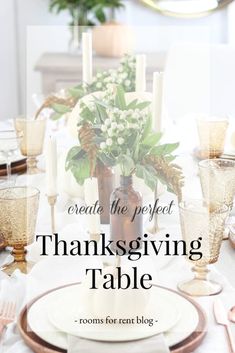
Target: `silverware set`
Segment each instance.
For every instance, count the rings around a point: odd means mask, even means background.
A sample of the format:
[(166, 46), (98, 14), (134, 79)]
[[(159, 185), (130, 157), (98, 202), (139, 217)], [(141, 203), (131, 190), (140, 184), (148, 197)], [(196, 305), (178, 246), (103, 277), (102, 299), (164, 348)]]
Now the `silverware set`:
[(229, 311), (228, 316), (223, 305), (220, 299), (216, 299), (214, 302), (214, 307), (213, 305), (215, 319), (217, 323), (217, 324), (222, 325), (225, 327), (230, 350), (231, 353), (235, 353), (235, 344), (230, 325), (229, 324), (229, 320), (233, 322), (235, 322), (235, 307), (232, 307)]

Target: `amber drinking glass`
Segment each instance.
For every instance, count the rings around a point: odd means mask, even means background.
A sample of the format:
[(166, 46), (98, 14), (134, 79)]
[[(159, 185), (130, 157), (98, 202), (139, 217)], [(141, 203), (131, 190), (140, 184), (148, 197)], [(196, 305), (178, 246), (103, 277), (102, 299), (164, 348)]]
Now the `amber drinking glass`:
[(235, 161), (231, 160), (219, 159), (208, 159), (199, 162), (199, 171), (200, 179), (203, 195), (207, 203), (212, 205), (217, 203), (226, 204), (231, 210), (233, 206), (233, 201), (235, 193)]
[(39, 192), (36, 188), (28, 187), (11, 187), (9, 188), (0, 189), (0, 226), (1, 234), (9, 247), (13, 247), (12, 254), (14, 258), (14, 262), (3, 267), (3, 271), (10, 275), (18, 268), (25, 273), (27, 272), (26, 252), (25, 247), (33, 242), (38, 211), (39, 197)]
[(207, 265), (217, 262), (219, 255), (225, 226), (225, 222), (229, 213), (229, 209), (226, 205), (214, 204), (213, 207), (209, 206), (204, 200), (188, 200), (186, 201), (182, 201), (179, 205), (180, 219), (182, 236), (187, 245), (187, 248), (190, 248), (192, 242), (201, 238), (201, 246), (198, 251), (202, 254), (201, 258), (198, 256), (190, 259), (188, 255), (187, 258), (193, 265), (192, 270), (195, 274), (195, 278), (190, 281), (178, 284), (178, 289), (187, 294), (194, 296), (207, 296), (216, 294), (222, 292), (222, 285), (208, 279), (208, 272)]
[(215, 158), (219, 157), (223, 154), (227, 129), (229, 124), (227, 118), (202, 118), (197, 120), (197, 126), (199, 138), (200, 146), (200, 154), (202, 158)]
[(15, 126), (16, 132), (22, 136), (20, 143), (20, 148), (22, 155), (27, 156), (27, 170), (28, 174), (35, 174), (43, 172), (37, 166), (37, 156), (41, 155), (43, 151), (43, 147), (46, 127), (46, 119), (42, 117), (38, 117), (37, 119), (29, 119), (22, 117), (20, 117), (15, 119)]

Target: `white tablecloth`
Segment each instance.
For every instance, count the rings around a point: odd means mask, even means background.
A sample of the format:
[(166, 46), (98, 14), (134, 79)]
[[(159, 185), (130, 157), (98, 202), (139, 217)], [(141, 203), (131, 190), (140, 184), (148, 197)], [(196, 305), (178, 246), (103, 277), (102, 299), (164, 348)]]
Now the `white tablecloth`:
[[(59, 259), (52, 256), (42, 257), (39, 256), (39, 244), (35, 243), (29, 247), (28, 258), (36, 263), (31, 274), (25, 275), (17, 271), (14, 274), (10, 279), (0, 271), (0, 299), (14, 299), (17, 303), (17, 309), (18, 313), (26, 302), (31, 298), (47, 290), (58, 286), (76, 281), (80, 281), (84, 276), (86, 268), (90, 265), (100, 264), (102, 260), (95, 257), (70, 259), (66, 259), (66, 265)], [(175, 257), (170, 259), (153, 257), (152, 269), (154, 280), (157, 284), (176, 289), (177, 283), (193, 276), (189, 268), (184, 259)], [(235, 305), (235, 291), (230, 282), (235, 285), (234, 267), (235, 261), (234, 251), (229, 246), (228, 242), (223, 242), (220, 259), (216, 266), (212, 266), (212, 276), (223, 282), (224, 287), (224, 291), (219, 295), (223, 300), (224, 305), (227, 310), (233, 305)], [(215, 297), (205, 297), (196, 299), (203, 307), (207, 313), (208, 321), (208, 332), (203, 343), (196, 351), (196, 353), (224, 353), (228, 352), (228, 348), (224, 328), (215, 324), (214, 318), (212, 312), (212, 305)], [(56, 211), (57, 229), (61, 236), (67, 239), (73, 239), (77, 236), (81, 237), (86, 237), (86, 225), (83, 218), (76, 216), (68, 216), (66, 210), (66, 204), (68, 204), (68, 199), (66, 195), (60, 193)], [(47, 234), (50, 230), (50, 224), (49, 207), (45, 195), (45, 174), (33, 177), (27, 177), (27, 183), (38, 187), (41, 192), (40, 209), (36, 234)], [(15, 323), (9, 325), (3, 340), (0, 344), (0, 352), (9, 353), (31, 353), (30, 349), (26, 347), (18, 334)], [(180, 232), (177, 215), (170, 218), (160, 217), (160, 225), (163, 226), (162, 234), (169, 233), (173, 236), (180, 237)], [(190, 166), (184, 157), (183, 162), (187, 167), (185, 173), (192, 173), (190, 184), (185, 192), (192, 191), (198, 195), (198, 187), (194, 188), (192, 183), (198, 183), (194, 170)], [(64, 149), (65, 143), (62, 137), (63, 133), (59, 132), (59, 150)], [(161, 202), (168, 202), (173, 196), (169, 194), (165, 194), (161, 199)], [(25, 183), (25, 175), (16, 180), (19, 185)], [(0, 262), (6, 261), (6, 254), (1, 254), (0, 258)], [(235, 327), (233, 327), (234, 336), (235, 338)], [(190, 160), (191, 166), (195, 166), (187, 156)], [(79, 202), (82, 200), (74, 200), (73, 201)]]

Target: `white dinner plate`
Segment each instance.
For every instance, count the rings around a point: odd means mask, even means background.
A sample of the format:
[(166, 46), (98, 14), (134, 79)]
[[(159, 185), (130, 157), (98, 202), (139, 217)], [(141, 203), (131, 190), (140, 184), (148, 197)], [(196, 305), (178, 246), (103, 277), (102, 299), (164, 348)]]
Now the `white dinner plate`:
[[(137, 302), (131, 315), (125, 311), (130, 309), (128, 308), (123, 309), (123, 305), (130, 306), (125, 299), (126, 297), (122, 298), (123, 304), (121, 307), (124, 312), (119, 312), (115, 315), (111, 314), (109, 309), (105, 314), (102, 310), (102, 316), (95, 316), (91, 310), (84, 312), (84, 308), (79, 305), (80, 286), (66, 287), (54, 293), (54, 301), (48, 311), (48, 317), (52, 324), (60, 331), (83, 338), (102, 341), (128, 341), (146, 338), (161, 333), (166, 332), (176, 324), (180, 317), (179, 311), (172, 296), (167, 292), (164, 293), (156, 287), (152, 287), (145, 310), (139, 310), (139, 314), (135, 312), (140, 308), (140, 303)], [(117, 318), (116, 324), (105, 323), (108, 316)], [(130, 318), (130, 315), (133, 319), (134, 324), (126, 323), (119, 323), (119, 320)], [(131, 294), (131, 303), (138, 301), (138, 293), (135, 298), (135, 294)], [(85, 320), (90, 320), (91, 324), (83, 323), (79, 323), (80, 319)], [(103, 324), (97, 324), (95, 319), (103, 319)], [(94, 290), (87, 290), (93, 295)], [(89, 308), (92, 304), (90, 298), (89, 300)], [(135, 324), (137, 315), (139, 323)], [(141, 323), (142, 317), (145, 322)], [(107, 307), (107, 300), (104, 305)], [(121, 294), (125, 296), (125, 291)], [(97, 304), (101, 305), (100, 300)], [(112, 296), (116, 294), (113, 292)]]
[[(41, 338), (50, 344), (63, 349), (67, 350), (67, 334), (58, 330), (51, 322), (48, 314), (53, 306), (55, 302), (55, 298), (62, 294), (62, 289), (58, 289), (42, 297), (31, 306), (28, 312), (28, 323), (30, 328)], [(160, 299), (160, 297), (166, 297), (169, 301), (174, 302), (174, 306), (178, 308), (180, 315), (178, 322), (170, 330), (164, 334), (169, 347), (177, 344), (188, 337), (197, 327), (199, 318), (198, 313), (194, 305), (183, 297), (174, 292), (172, 292), (162, 288), (156, 287), (156, 293)], [(70, 289), (73, 287), (65, 287)], [(116, 341), (116, 334), (115, 339)]]

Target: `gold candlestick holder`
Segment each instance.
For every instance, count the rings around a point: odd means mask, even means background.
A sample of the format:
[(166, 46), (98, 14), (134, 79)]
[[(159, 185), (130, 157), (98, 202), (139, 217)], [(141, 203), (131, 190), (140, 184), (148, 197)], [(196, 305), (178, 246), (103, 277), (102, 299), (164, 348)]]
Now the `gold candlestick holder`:
[(55, 194), (57, 195), (47, 195), (48, 202), (50, 206), (51, 212), (51, 229), (53, 235), (55, 232), (55, 203), (56, 205), (57, 197), (59, 195)]
[[(147, 230), (148, 232), (152, 234), (156, 234), (161, 228), (159, 227), (158, 218), (158, 216), (156, 212), (153, 217), (153, 219), (152, 223)], [(154, 191), (154, 203), (156, 199), (157, 199), (158, 195), (158, 185), (156, 185), (156, 187)]]
[(99, 242), (100, 238), (100, 233), (92, 233), (89, 231), (88, 230), (90, 240), (95, 240), (93, 241)]
[(115, 267), (120, 267), (121, 265), (121, 256), (117, 255), (116, 254), (115, 263)]

